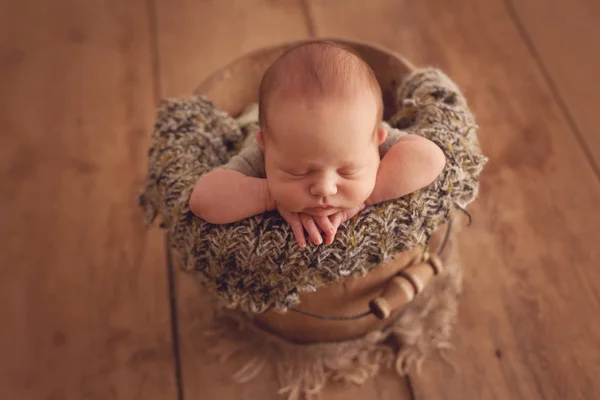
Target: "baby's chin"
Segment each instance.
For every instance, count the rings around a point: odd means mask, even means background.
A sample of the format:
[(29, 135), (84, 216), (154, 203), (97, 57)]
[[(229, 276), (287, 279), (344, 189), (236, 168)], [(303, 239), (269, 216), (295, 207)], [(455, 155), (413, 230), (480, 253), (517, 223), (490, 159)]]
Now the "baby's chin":
[(317, 217), (326, 217), (334, 214), (340, 210), (340, 209), (336, 207), (322, 208), (314, 208), (310, 207), (312, 208), (306, 208), (301, 211), (303, 213)]

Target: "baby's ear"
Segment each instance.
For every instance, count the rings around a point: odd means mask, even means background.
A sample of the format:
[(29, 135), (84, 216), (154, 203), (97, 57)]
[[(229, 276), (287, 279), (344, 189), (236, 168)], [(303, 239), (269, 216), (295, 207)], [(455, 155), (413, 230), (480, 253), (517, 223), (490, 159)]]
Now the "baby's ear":
[(254, 133), (256, 138), (256, 139), (261, 149), (264, 151), (264, 146), (262, 130), (258, 130)]
[(378, 130), (377, 134), (378, 138), (378, 145), (380, 145), (386, 140), (388, 133), (384, 126), (380, 126), (377, 128)]

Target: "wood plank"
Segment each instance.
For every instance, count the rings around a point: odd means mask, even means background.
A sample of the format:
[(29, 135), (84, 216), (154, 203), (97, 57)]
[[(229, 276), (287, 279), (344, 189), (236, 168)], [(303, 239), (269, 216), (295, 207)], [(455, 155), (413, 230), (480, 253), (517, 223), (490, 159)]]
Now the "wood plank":
[[(157, 3), (162, 96), (190, 95), (199, 83), (212, 72), (246, 52), (287, 41), (307, 38), (309, 34), (302, 1), (275, 2), (264, 0), (213, 2), (195, 2), (180, 0), (174, 3), (162, 0)], [(271, 367), (249, 383), (240, 386), (232, 384), (230, 377), (242, 364), (240, 359), (232, 359), (221, 364), (207, 354), (206, 342), (201, 339), (210, 321), (206, 317), (207, 307), (196, 283), (175, 266), (175, 276), (178, 310), (180, 352), (184, 398), (247, 399), (281, 399), (276, 393), (278, 387), (275, 373)], [(327, 386), (322, 393), (324, 399), (410, 399), (405, 381), (394, 377), (391, 373), (385, 373), (361, 387), (336, 385)]]
[(177, 397), (172, 347), (163, 237), (158, 230), (146, 231), (135, 199), (146, 169), (146, 156), (154, 114), (150, 46), (146, 3), (142, 0), (125, 2), (85, 1), (38, 2), (0, 2), (0, 124), (3, 128), (0, 134), (0, 239), (3, 245), (0, 254), (0, 312), (3, 318), (0, 333), (0, 390), (4, 399), (173, 399)]
[(436, 357), (425, 364), (422, 375), (411, 374), (416, 399), (527, 399), (600, 398), (600, 385), (596, 378), (600, 368), (600, 320), (591, 317), (600, 312), (600, 295), (593, 283), (600, 280), (599, 262), (600, 187), (594, 173), (536, 63), (501, 1), (478, 2), (433, 0), (426, 2), (379, 0), (366, 5), (358, 0), (310, 0), (317, 33), (323, 36), (346, 36), (374, 42), (399, 52), (418, 65), (437, 65), (448, 73), (465, 91), (479, 122), (482, 146), (491, 161), (482, 178), (481, 196), (472, 208), (475, 224), (464, 231), (461, 244), (466, 278), (458, 325), (454, 336), (455, 350), (451, 354), (456, 371)]
[(221, 399), (225, 400), (236, 399), (275, 399), (280, 397), (276, 395), (277, 390), (275, 370), (268, 368), (254, 380), (244, 385), (238, 385), (233, 382), (232, 377), (244, 364), (245, 359), (240, 357), (233, 357), (222, 362), (218, 360), (218, 356), (210, 352), (210, 343), (205, 337), (206, 333), (212, 322), (208, 306), (209, 300), (206, 294), (194, 280), (180, 271), (180, 264), (174, 259), (174, 275), (176, 288), (178, 311), (179, 349), (180, 353), (183, 394), (183, 399)]
[(522, 28), (541, 59), (544, 67), (579, 132), (595, 164), (597, 175), (600, 176), (600, 126), (596, 120), (600, 106), (600, 95), (596, 81), (597, 74), (600, 69), (600, 46), (597, 41), (600, 36), (600, 2), (593, 0), (584, 0), (564, 1), (521, 0), (508, 2)]
[(156, 0), (157, 24), (159, 28), (158, 48), (161, 77), (161, 96), (165, 97), (187, 95), (191, 94), (198, 84), (211, 73), (245, 53), (263, 47), (278, 44), (285, 41), (303, 39), (309, 35), (302, 0), (275, 1), (269, 0), (209, 0), (200, 2), (196, 0), (178, 0), (171, 2), (164, 0)]

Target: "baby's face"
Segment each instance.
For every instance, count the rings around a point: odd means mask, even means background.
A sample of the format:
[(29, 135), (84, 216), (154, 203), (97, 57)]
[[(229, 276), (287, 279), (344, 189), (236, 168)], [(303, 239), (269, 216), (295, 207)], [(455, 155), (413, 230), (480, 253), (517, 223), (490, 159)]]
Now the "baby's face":
[(306, 213), (315, 216), (328, 216), (340, 210), (356, 207), (363, 203), (373, 191), (380, 160), (378, 146), (385, 138), (386, 131), (380, 128), (377, 119), (377, 105), (369, 94), (349, 101), (285, 102), (271, 105), (269, 112), (269, 129), (264, 136), (258, 132), (259, 144), (264, 138), (265, 165), (268, 184), (273, 198), (284, 208), (290, 211)]

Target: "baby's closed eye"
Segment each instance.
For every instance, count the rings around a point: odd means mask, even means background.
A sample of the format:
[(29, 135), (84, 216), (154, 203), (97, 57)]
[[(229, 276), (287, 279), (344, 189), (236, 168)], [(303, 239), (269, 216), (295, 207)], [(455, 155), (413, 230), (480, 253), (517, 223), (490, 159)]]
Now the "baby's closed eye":
[(341, 176), (351, 178), (349, 177), (353, 177), (357, 175), (361, 172), (363, 168), (344, 168), (337, 171)]
[(282, 169), (283, 172), (290, 177), (298, 179), (299, 178), (303, 178), (309, 175), (310, 171), (303, 170), (297, 169), (299, 170), (287, 169)]
[[(307, 177), (314, 173), (318, 173), (319, 172), (314, 170), (298, 169), (281, 169), (285, 174), (295, 179), (299, 179), (302, 178)], [(352, 178), (358, 176), (364, 168), (360, 167), (345, 167), (337, 170), (336, 169), (336, 173), (345, 178)]]

